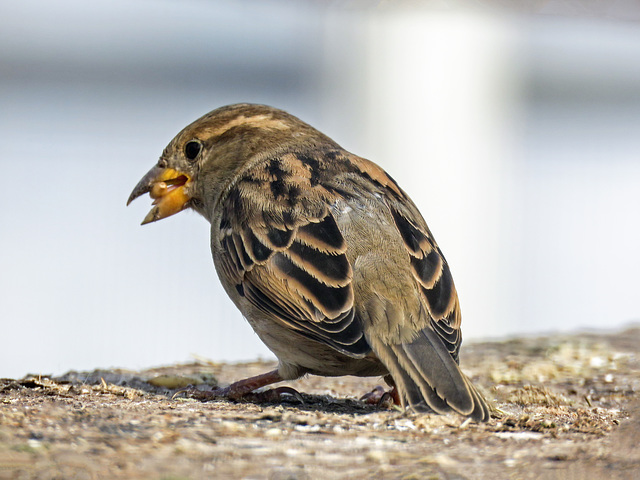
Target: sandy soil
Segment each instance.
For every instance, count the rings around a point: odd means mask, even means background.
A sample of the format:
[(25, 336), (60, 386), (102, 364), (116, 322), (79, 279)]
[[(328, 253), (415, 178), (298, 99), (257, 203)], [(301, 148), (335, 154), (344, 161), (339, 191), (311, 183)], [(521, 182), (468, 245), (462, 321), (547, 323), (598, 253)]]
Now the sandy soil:
[(380, 379), (310, 377), (287, 384), (303, 393), (304, 405), (292, 398), (279, 404), (237, 403), (222, 400), (204, 403), (186, 398), (171, 399), (172, 392), (187, 384), (223, 384), (274, 368), (272, 363), (216, 364), (205, 361), (138, 372), (118, 371), (71, 372), (61, 377), (28, 376), (20, 380), (0, 379), (0, 479), (172, 479), (234, 478), (279, 480), (328, 478), (427, 479), (625, 479), (640, 478), (640, 353), (640, 325), (621, 332), (566, 335), (464, 345), (462, 366), (500, 410), (488, 424), (477, 425), (455, 416), (420, 415), (365, 405), (357, 398), (380, 383)]

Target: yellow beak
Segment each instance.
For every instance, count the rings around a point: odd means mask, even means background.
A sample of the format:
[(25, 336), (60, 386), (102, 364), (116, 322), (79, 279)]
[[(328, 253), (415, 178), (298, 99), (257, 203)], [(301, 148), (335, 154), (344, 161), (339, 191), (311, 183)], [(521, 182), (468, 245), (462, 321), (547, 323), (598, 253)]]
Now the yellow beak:
[(190, 197), (185, 190), (191, 181), (191, 178), (187, 175), (170, 168), (164, 168), (155, 166), (143, 177), (133, 190), (127, 202), (128, 205), (137, 198), (147, 193), (154, 199), (152, 208), (144, 219), (142, 225), (156, 221), (173, 215), (181, 211), (187, 207)]

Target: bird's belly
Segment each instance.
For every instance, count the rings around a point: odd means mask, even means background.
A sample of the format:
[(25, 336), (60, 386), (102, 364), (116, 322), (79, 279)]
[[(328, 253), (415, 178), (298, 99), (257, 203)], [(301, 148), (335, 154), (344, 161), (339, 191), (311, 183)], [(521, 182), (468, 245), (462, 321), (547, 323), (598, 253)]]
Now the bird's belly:
[(262, 341), (276, 356), (280, 362), (280, 374), (289, 379), (297, 378), (308, 373), (323, 376), (342, 376), (346, 375), (363, 376), (374, 376), (385, 375), (389, 372), (372, 352), (363, 358), (355, 358), (342, 353), (327, 345), (317, 340), (309, 338), (286, 327), (262, 314), (258, 316), (245, 315), (251, 326)]

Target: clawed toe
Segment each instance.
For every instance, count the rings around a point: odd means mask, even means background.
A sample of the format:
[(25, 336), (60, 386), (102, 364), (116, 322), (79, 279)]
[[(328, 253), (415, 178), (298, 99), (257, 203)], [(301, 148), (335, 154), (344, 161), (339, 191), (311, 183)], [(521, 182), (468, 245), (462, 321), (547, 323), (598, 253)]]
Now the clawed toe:
[(216, 399), (225, 398), (229, 398), (229, 387), (223, 388), (215, 388), (211, 390), (201, 390), (193, 386), (188, 386), (177, 391), (173, 394), (171, 398), (172, 400), (184, 394), (185, 398), (192, 398), (204, 402)]
[(397, 397), (397, 391), (394, 386), (390, 391), (386, 391), (382, 386), (376, 386), (372, 391), (362, 396), (360, 400), (369, 405), (376, 405), (381, 408), (390, 408), (401, 403)]
[(305, 403), (301, 394), (296, 390), (290, 387), (285, 386), (258, 392), (250, 392), (237, 399), (238, 400), (252, 401), (258, 403), (279, 403), (286, 399), (282, 396), (288, 396), (292, 397), (302, 404)]
[(179, 390), (173, 394), (172, 399), (184, 393), (189, 398), (193, 398), (202, 401), (206, 401), (218, 399), (227, 399), (240, 402), (245, 401), (260, 403), (278, 403), (282, 401), (284, 396), (291, 396), (304, 405), (304, 401), (301, 394), (293, 388), (285, 386), (257, 392), (255, 390), (283, 380), (277, 370), (238, 381), (225, 388), (215, 388), (212, 390), (201, 390), (192, 386)]
[(382, 386), (376, 386), (372, 391), (365, 394), (359, 399), (367, 404), (378, 404), (384, 393), (386, 393)]
[(202, 390), (192, 386), (187, 387), (179, 390), (174, 393), (171, 398), (174, 399), (181, 395), (204, 402), (219, 399), (226, 399), (239, 402), (272, 403), (278, 403), (282, 401), (287, 397), (292, 397), (300, 403), (305, 404), (304, 400), (301, 394), (296, 390), (290, 387), (284, 386), (259, 392), (249, 391), (239, 388), (234, 389), (233, 386), (222, 388), (215, 388), (211, 390)]

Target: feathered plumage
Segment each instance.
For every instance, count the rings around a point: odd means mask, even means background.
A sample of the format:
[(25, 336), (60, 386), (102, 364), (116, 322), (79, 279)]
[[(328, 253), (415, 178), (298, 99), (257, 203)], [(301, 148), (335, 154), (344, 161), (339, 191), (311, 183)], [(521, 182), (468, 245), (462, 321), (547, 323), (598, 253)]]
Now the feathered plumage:
[(376, 164), (347, 152), (329, 138), (288, 113), (267, 106), (243, 104), (216, 109), (185, 128), (166, 148), (158, 163), (133, 190), (129, 201), (149, 191), (156, 204), (143, 223), (163, 218), (186, 208), (194, 208), (211, 223), (211, 248), (218, 275), (227, 292), (255, 330), (280, 361), (278, 371), (257, 386), (310, 373), (318, 375), (390, 375), (403, 405), (422, 411), (454, 411), (480, 421), (490, 418), (487, 403), (458, 367), (461, 317), (458, 299), (450, 269), (418, 209), (394, 180)]

